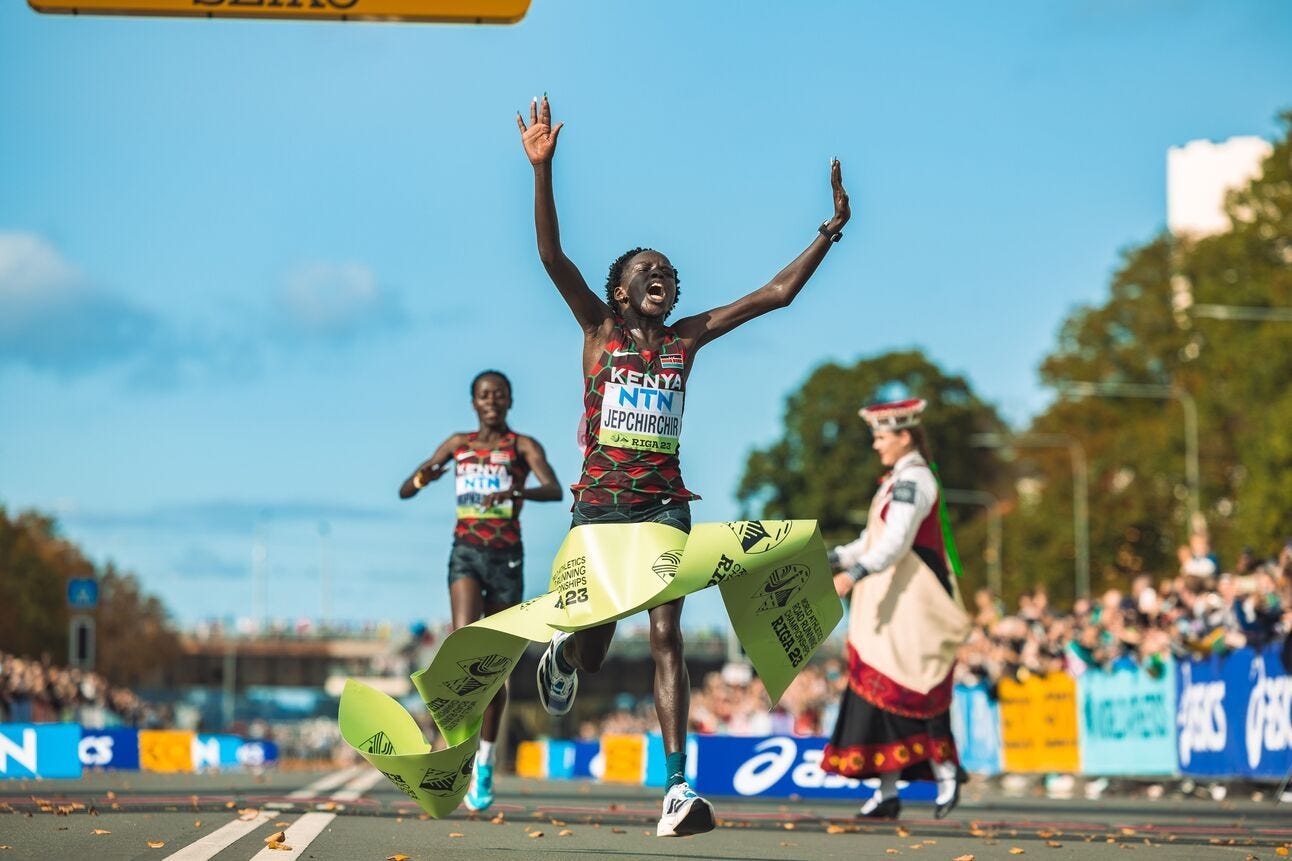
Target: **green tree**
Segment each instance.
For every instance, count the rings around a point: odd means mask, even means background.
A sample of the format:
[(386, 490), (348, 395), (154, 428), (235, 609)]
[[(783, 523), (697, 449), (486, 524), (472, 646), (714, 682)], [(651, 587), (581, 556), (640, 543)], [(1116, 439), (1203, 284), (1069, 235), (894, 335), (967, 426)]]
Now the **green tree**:
[[(1261, 176), (1228, 198), (1231, 231), (1195, 241), (1162, 235), (1126, 252), (1104, 305), (1077, 310), (1064, 322), (1056, 349), (1042, 364), (1042, 380), (1060, 392), (1067, 381), (1152, 383), (1179, 387), (1193, 395), (1199, 410), (1202, 511), (1223, 561), (1232, 561), (1241, 545), (1250, 544), (1267, 553), (1275, 550), (1289, 528), (1289, 500), (1292, 496), (1292, 324), (1241, 322), (1177, 316), (1172, 309), (1173, 283), (1186, 278), (1197, 303), (1292, 308), (1292, 114), (1285, 114), (1286, 132), (1264, 164)], [(1175, 402), (1093, 398), (1075, 401), (1061, 398), (1032, 422), (1032, 431), (1070, 434), (1081, 441), (1090, 456), (1092, 573), (1095, 586), (1123, 585), (1135, 573), (1173, 574), (1177, 567), (1175, 550), (1189, 532), (1183, 418)], [(1020, 499), (1019, 514), (1006, 529), (1008, 553), (1045, 572), (1065, 564), (1060, 513), (1071, 495), (1070, 473), (1062, 453), (1030, 453), (1023, 466), (1037, 492)]]
[[(969, 447), (972, 434), (1003, 431), (1004, 424), (994, 408), (977, 397), (964, 377), (949, 375), (918, 351), (905, 351), (861, 360), (849, 366), (829, 362), (815, 369), (799, 389), (787, 397), (782, 438), (749, 454), (737, 494), (746, 516), (817, 519), (828, 542), (848, 541), (857, 536), (884, 468), (871, 449), (872, 434), (857, 413), (861, 406), (909, 396), (929, 401), (923, 425), (944, 486), (952, 488), (997, 490), (1005, 476), (994, 452)], [(977, 581), (983, 575), (979, 564), (984, 533), (980, 523), (961, 532), (965, 562)], [(965, 525), (982, 516), (982, 509), (950, 508), (953, 523)]]
[(48, 655), (55, 663), (66, 663), (69, 619), (67, 588), (70, 578), (98, 578), (101, 604), (96, 611), (96, 669), (114, 683), (129, 685), (152, 679), (178, 656), (178, 641), (163, 604), (155, 597), (143, 593), (135, 576), (119, 572), (111, 563), (98, 570), (76, 545), (59, 536), (54, 518), (29, 510), (12, 518), (0, 505), (0, 650), (36, 658)]

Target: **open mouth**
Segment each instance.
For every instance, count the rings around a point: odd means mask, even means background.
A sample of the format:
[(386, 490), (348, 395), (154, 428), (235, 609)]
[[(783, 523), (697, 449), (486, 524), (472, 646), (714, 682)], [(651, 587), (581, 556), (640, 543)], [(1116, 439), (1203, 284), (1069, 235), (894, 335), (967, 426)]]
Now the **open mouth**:
[(663, 303), (667, 297), (667, 291), (663, 284), (654, 283), (647, 286), (646, 297), (651, 300), (658, 303)]

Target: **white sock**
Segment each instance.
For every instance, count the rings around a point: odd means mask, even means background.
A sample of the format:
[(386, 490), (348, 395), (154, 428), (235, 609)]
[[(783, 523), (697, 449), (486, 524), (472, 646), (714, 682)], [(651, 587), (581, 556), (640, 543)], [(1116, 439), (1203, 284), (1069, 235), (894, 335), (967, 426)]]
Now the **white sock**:
[(898, 776), (896, 772), (890, 772), (880, 775), (880, 785), (872, 796), (862, 804), (860, 812), (864, 815), (869, 814), (881, 803), (887, 800), (898, 796), (897, 780)]
[(476, 756), (476, 765), (494, 766), (494, 743), (481, 739)]
[(936, 803), (944, 804), (950, 801), (954, 794), (957, 785), (958, 769), (954, 762), (930, 762), (931, 768), (937, 781), (937, 792)]

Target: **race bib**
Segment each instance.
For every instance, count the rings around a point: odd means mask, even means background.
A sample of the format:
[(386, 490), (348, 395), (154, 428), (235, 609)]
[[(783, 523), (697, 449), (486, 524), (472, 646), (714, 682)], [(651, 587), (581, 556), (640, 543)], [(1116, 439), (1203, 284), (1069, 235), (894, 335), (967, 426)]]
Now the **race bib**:
[(669, 454), (678, 452), (685, 392), (637, 385), (629, 385), (610, 382), (605, 384), (602, 403), (601, 420), (598, 438), (603, 445)]
[(456, 515), (459, 520), (478, 519), (510, 519), (513, 515), (513, 502), (509, 498), (488, 509), (480, 507), (484, 497), (491, 493), (510, 490), (512, 486), (512, 476), (502, 464), (492, 464), (461, 463), (458, 467), (456, 478)]

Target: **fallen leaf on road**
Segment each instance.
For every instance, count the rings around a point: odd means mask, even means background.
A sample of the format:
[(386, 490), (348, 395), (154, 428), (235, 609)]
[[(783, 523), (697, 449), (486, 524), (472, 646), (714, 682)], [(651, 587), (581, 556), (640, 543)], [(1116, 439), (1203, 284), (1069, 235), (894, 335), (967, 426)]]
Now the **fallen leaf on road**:
[(826, 829), (826, 833), (831, 834), (836, 834), (845, 833), (845, 829), (841, 826), (837, 825), (828, 825)]
[(1276, 848), (1276, 854), (1286, 857), (1290, 855), (1289, 848), (1281, 846)]
[(165, 841), (147, 841), (147, 845), (151, 848), (157, 849), (166, 846)]
[(544, 832), (540, 830), (536, 831), (532, 831), (527, 835), (531, 838), (539, 838), (544, 836)]
[(625, 829), (614, 827), (611, 828), (611, 833), (618, 834), (623, 834), (627, 833)]
[(782, 827), (786, 830), (794, 830), (796, 827), (795, 823), (791, 822), (785, 822)]
[(1060, 842), (1052, 840), (1046, 840), (1046, 846), (1050, 848), (1061, 848), (1063, 844)]
[(405, 855), (407, 854), (398, 853), (391, 856), (387, 856), (386, 861), (410, 861), (411, 856)]
[(885, 850), (886, 854), (899, 855), (901, 851), (891, 848)]
[(200, 828), (202, 824), (202, 820), (199, 819), (195, 820), (193, 828)]
[(573, 836), (574, 832), (569, 829), (564, 829), (558, 832), (558, 836), (563, 837), (568, 837)]
[(900, 826), (896, 830), (897, 836), (902, 837), (906, 837), (910, 836), (910, 831), (904, 827)]
[(281, 822), (277, 822), (273, 823), (274, 827), (279, 828), (287, 828), (291, 823), (283, 821)]
[(241, 819), (246, 820), (254, 819), (259, 814), (259, 810), (255, 808), (245, 808), (243, 809), (239, 809), (238, 814)]
[(1013, 855), (1019, 855), (1024, 854), (1024, 850), (1018, 847), (1014, 847), (1009, 849), (1009, 853)]
[(279, 831), (265, 838), (264, 841), (267, 844), (279, 842), (283, 842), (285, 839), (285, 831)]
[(504, 815), (501, 811), (497, 815), (490, 820), (491, 824), (499, 825), (505, 824)]
[(284, 851), (292, 851), (292, 847), (282, 842), (274, 841), (276, 842), (267, 843), (267, 848), (271, 850)]
[(97, 835), (106, 835), (111, 834), (111, 831), (103, 829), (97, 828), (92, 830), (92, 834)]
[(559, 827), (567, 825), (567, 822), (555, 819), (551, 819), (550, 822), (551, 825)]
[(953, 861), (975, 861), (975, 856), (972, 854), (964, 854), (956, 857)]

